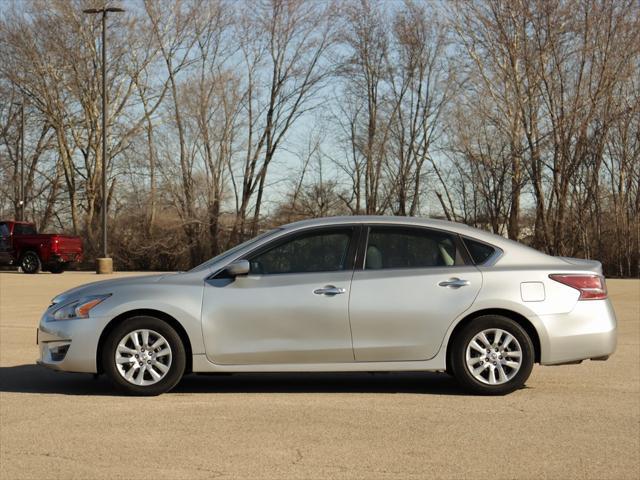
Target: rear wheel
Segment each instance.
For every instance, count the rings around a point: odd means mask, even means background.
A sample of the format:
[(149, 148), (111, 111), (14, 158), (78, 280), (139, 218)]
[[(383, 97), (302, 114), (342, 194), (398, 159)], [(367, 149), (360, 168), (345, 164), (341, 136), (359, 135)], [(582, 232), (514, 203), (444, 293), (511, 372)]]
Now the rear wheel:
[(39, 272), (42, 267), (40, 259), (36, 253), (31, 251), (25, 253), (22, 257), (20, 264), (23, 272), (29, 274), (34, 274)]
[(532, 370), (535, 356), (532, 342), (524, 329), (514, 321), (506, 317), (495, 315), (487, 315), (475, 319), (456, 336), (452, 345), (451, 364), (455, 377), (466, 388), (474, 393), (488, 395), (504, 395), (522, 387), (529, 377)]
[(105, 373), (118, 388), (128, 394), (147, 396), (159, 395), (172, 389), (180, 380), (184, 374), (186, 363), (186, 355), (184, 346), (177, 332), (165, 322), (155, 317), (140, 316), (125, 320), (109, 334), (102, 350), (102, 363)]
[(50, 272), (54, 274), (59, 274), (64, 272), (66, 265), (65, 263), (57, 263), (59, 264), (52, 265), (49, 269)]

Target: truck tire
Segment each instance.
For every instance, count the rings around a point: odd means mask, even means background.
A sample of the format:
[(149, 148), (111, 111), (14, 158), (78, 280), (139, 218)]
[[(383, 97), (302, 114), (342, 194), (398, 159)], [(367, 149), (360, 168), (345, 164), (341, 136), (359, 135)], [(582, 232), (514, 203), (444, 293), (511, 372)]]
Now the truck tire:
[(22, 257), (20, 262), (20, 266), (23, 272), (27, 274), (33, 274), (37, 273), (41, 270), (42, 266), (39, 256), (34, 251), (29, 251), (24, 253)]
[(66, 264), (64, 263), (57, 263), (59, 264), (52, 265), (49, 269), (49, 271), (53, 274), (60, 274), (64, 272), (65, 270)]

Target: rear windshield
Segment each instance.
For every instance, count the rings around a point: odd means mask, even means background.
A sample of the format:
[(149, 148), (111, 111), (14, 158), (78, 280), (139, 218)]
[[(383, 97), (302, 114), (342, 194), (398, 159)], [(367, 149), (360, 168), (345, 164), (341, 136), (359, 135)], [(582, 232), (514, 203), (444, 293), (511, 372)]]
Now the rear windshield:
[(472, 258), (473, 262), (477, 265), (481, 265), (485, 263), (493, 254), (495, 252), (495, 248), (489, 245), (466, 238), (462, 238)]
[(25, 224), (15, 224), (13, 234), (18, 236), (21, 235), (36, 235), (37, 231), (33, 225)]

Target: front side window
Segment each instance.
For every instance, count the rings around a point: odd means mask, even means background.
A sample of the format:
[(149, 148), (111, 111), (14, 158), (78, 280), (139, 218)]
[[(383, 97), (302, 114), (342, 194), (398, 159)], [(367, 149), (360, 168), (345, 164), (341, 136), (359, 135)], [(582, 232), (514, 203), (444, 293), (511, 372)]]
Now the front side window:
[(277, 274), (323, 272), (343, 270), (347, 267), (347, 254), (352, 234), (352, 229), (340, 229), (302, 234), (249, 259), (251, 267), (250, 273), (257, 274)]
[(371, 228), (369, 233), (365, 259), (365, 270), (438, 267), (463, 265), (464, 261), (453, 236), (443, 232), (414, 228)]
[(0, 223), (0, 237), (9, 237), (10, 235), (10, 233), (8, 225), (4, 223)]

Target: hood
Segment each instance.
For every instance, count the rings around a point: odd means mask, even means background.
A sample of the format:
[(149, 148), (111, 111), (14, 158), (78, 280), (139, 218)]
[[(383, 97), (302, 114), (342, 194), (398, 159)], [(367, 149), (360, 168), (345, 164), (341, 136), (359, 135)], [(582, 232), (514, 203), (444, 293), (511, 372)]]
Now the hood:
[(99, 281), (86, 284), (73, 288), (62, 293), (53, 298), (52, 304), (56, 304), (64, 302), (69, 299), (82, 297), (88, 295), (112, 293), (111, 290), (129, 286), (156, 283), (165, 277), (175, 275), (177, 273), (170, 273), (168, 274), (161, 274), (142, 276), (138, 276), (116, 279)]

